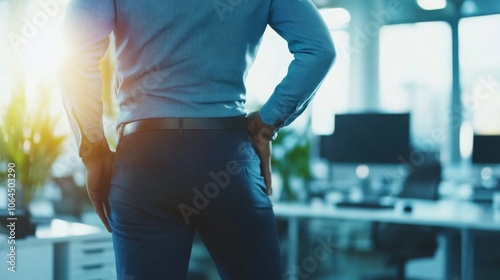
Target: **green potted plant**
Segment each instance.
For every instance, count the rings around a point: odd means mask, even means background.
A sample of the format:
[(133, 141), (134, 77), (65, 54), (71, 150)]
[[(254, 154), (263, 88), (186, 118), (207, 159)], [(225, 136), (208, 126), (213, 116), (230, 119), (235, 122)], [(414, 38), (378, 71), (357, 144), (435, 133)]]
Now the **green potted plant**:
[(282, 184), (282, 192), (280, 195), (280, 200), (293, 201), (298, 199), (297, 193), (292, 186), (292, 179), (300, 179), (305, 186), (312, 176), (309, 162), (310, 156), (310, 147), (311, 143), (310, 138), (305, 134), (301, 135), (296, 131), (290, 128), (281, 129), (277, 138), (273, 143), (273, 153), (271, 161), (273, 170), (276, 171), (280, 175)]
[(19, 202), (18, 207), (25, 206), (29, 203), (38, 189), (44, 186), (51, 174), (50, 171), (52, 165), (62, 151), (63, 143), (67, 136), (65, 135), (58, 135), (53, 131), (60, 118), (60, 115), (53, 114), (50, 110), (52, 100), (48, 94), (49, 90), (47, 87), (40, 87), (40, 94), (34, 104), (28, 104), (25, 91), (23, 85), (13, 93), (10, 102), (5, 109), (5, 111), (0, 111), (0, 163), (2, 167), (0, 169), (0, 181), (4, 181), (7, 177), (6, 170), (2, 168), (8, 166), (9, 162), (15, 164), (17, 188), (21, 191), (16, 198)]

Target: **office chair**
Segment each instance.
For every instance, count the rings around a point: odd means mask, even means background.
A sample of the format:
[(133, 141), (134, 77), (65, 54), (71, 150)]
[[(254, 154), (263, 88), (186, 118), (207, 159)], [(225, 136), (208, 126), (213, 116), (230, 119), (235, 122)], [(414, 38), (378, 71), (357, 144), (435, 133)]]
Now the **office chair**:
[(387, 264), (395, 267), (396, 271), (394, 276), (375, 277), (370, 279), (375, 280), (386, 279), (403, 280), (407, 279), (405, 271), (406, 263), (412, 259), (427, 258), (433, 257), (437, 249), (437, 233), (435, 229), (428, 227), (375, 223), (372, 227), (372, 240), (375, 251), (384, 254)]
[(410, 166), (410, 173), (405, 181), (402, 189), (398, 196), (400, 198), (420, 199), (429, 200), (437, 200), (439, 197), (438, 189), (442, 179), (442, 168), (440, 162), (432, 155), (424, 156), (423, 164), (417, 165), (417, 164)]
[[(387, 264), (396, 266), (396, 272), (395, 276), (389, 277), (377, 277), (369, 279), (391, 279), (406, 280), (405, 269), (406, 264), (409, 260), (421, 258), (429, 258), (434, 256), (438, 245), (437, 240), (437, 229), (430, 227), (426, 227), (394, 224), (374, 223), (372, 226), (371, 238), (375, 251), (383, 254), (387, 260)], [(402, 189), (399, 195), (400, 198), (406, 198), (432, 200), (438, 200), (438, 188), (441, 181), (441, 174), (442, 170), (440, 162), (432, 155), (424, 156), (424, 160), (422, 164), (411, 166), (409, 175), (405, 181)]]

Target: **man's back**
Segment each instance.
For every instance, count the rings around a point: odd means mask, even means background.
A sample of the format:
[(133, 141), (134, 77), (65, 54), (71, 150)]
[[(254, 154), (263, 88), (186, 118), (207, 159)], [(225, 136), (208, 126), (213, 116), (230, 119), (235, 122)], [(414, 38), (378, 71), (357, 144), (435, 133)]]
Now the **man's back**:
[[(113, 30), (116, 37), (117, 49), (118, 97), (120, 108), (119, 124), (142, 119), (164, 117), (226, 117), (246, 115), (245, 102), (245, 77), (255, 58), (262, 35), (267, 25), (275, 30), (288, 42), (289, 50), (295, 57), (284, 80), (278, 86), (270, 99), (261, 110), (262, 119), (267, 123), (288, 125), (304, 110), (317, 87), (331, 66), (335, 53), (328, 31), (311, 1), (293, 0), (224, 0), (204, 1), (182, 0), (89, 0), (77, 1), (68, 7), (67, 30), (78, 30), (78, 36), (73, 36), (74, 55), (86, 60), (85, 64), (91, 64), (108, 47), (104, 42)], [(91, 17), (90, 22), (80, 22), (82, 17)]]
[[(65, 24), (66, 34), (72, 41), (63, 75), (63, 95), (67, 111), (80, 147), (80, 154), (87, 170), (87, 187), (91, 201), (103, 223), (112, 234), (119, 280), (132, 276), (138, 279), (186, 279), (194, 233), (198, 232), (214, 261), (222, 279), (282, 279), (278, 234), (271, 202), (267, 196), (271, 193), (271, 141), (279, 128), (288, 125), (304, 111), (333, 62), (335, 53), (329, 32), (311, 1), (304, 0), (73, 0), (69, 4)], [(287, 41), (289, 50), (294, 56), (286, 75), (260, 110), (246, 116), (245, 101), (245, 76), (255, 57), (259, 42), (267, 24)], [(109, 149), (102, 123), (101, 83), (98, 65), (109, 44), (109, 36), (114, 31), (117, 49), (118, 98), (120, 106), (119, 141), (115, 154)]]
[[(245, 94), (244, 76), (254, 59), (258, 44), (266, 27), (271, 0), (233, 1), (150, 0), (146, 1), (124, 0), (116, 2), (116, 22), (115, 31), (118, 54), (118, 72), (122, 81), (120, 92), (120, 104), (125, 114), (120, 120), (127, 122), (139, 117), (140, 108), (145, 106), (150, 109), (147, 117), (164, 117), (168, 116), (185, 117), (225, 117), (245, 114), (244, 104)], [(164, 112), (168, 103), (168, 115)]]

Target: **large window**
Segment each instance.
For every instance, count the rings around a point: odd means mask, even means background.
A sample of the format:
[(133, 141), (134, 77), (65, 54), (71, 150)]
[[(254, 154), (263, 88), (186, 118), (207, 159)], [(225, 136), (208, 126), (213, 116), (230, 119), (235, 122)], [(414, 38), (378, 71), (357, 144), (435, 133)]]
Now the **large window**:
[(380, 35), (380, 103), (383, 110), (393, 112), (411, 112), (411, 123), (412, 143), (417, 149), (445, 152), (449, 149), (445, 148), (450, 118), (449, 108), (450, 104), (452, 73), (451, 50), (451, 28), (446, 22), (427, 22), (423, 23), (391, 25), (382, 27)]
[(5, 38), (7, 38), (8, 31), (7, 30), (7, 19), (8, 17), (7, 2), (0, 1), (0, 38), (4, 38), (5, 40), (0, 39), (0, 96), (3, 96), (0, 99), (0, 112), (2, 112), (2, 106), (6, 105), (8, 101), (6, 97), (10, 89), (9, 82), (9, 76), (7, 75), (8, 71), (7, 67), (6, 62), (8, 58), (7, 51), (9, 47), (8, 42)]
[[(331, 32), (336, 47), (337, 57), (334, 65), (325, 78), (323, 83), (319, 88), (311, 107), (312, 117), (312, 129), (315, 134), (332, 134), (334, 127), (334, 117), (335, 113), (344, 112), (348, 110), (349, 102), (349, 51), (347, 48), (349, 45), (349, 34), (345, 31), (337, 30)], [(347, 46), (342, 48), (338, 46)]]
[[(312, 130), (316, 134), (331, 134), (333, 130), (334, 113), (348, 110), (349, 58), (349, 34), (344, 30), (351, 16), (345, 9), (336, 8), (332, 9), (319, 10), (331, 31), (332, 37), (337, 49), (337, 57), (334, 66), (325, 78), (310, 106), (291, 126), (302, 130), (308, 123), (310, 117)], [(256, 60), (250, 71), (246, 80), (247, 92), (247, 104), (250, 110), (255, 109), (266, 101), (278, 83), (283, 79), (287, 72), (288, 66), (294, 57), (288, 51), (287, 43), (270, 28), (266, 28), (264, 35)]]
[(334, 65), (325, 78), (322, 84), (318, 89), (316, 96), (311, 105), (312, 129), (313, 133), (318, 134), (329, 134), (333, 133), (334, 127), (334, 114), (347, 111), (349, 106), (349, 90), (350, 40), (349, 34), (346, 30), (351, 18), (350, 12), (342, 8), (332, 8), (319, 10), (322, 16), (331, 33), (336, 49), (337, 55)]
[(462, 19), (459, 24), (460, 62), (462, 98), (464, 108), (464, 119), (471, 122), (475, 133), (482, 134), (500, 134), (500, 20), (500, 15), (495, 15), (491, 16), (475, 17)]
[(49, 12), (41, 8), (36, 2), (28, 1), (0, 1), (0, 96), (5, 97), (0, 100), (0, 105), (4, 106), (9, 102), (12, 91), (19, 90), (20, 85), (24, 86), (25, 93), (30, 102), (36, 102), (35, 98), (53, 98), (55, 102), (51, 103), (51, 110), (62, 113), (62, 104), (58, 99), (57, 90), (58, 76), (57, 72), (59, 63), (62, 57), (63, 45), (61, 34), (62, 22), (65, 6), (57, 2)]
[(261, 105), (264, 104), (272, 93), (279, 82), (283, 79), (287, 72), (288, 66), (294, 57), (289, 53), (286, 41), (279, 36), (275, 31), (268, 27), (265, 32), (255, 61), (250, 70), (246, 80), (247, 98), (247, 105), (250, 111), (256, 109)]

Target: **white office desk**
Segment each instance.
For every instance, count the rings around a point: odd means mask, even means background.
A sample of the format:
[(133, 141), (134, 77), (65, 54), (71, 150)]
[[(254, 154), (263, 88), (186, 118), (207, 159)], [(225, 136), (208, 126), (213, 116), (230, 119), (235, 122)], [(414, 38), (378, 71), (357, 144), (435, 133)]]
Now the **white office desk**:
[(7, 256), (9, 246), (6, 235), (0, 235), (0, 279), (24, 280), (29, 279), (51, 280), (58, 279), (98, 279), (107, 280), (114, 279), (114, 256), (110, 234), (101, 228), (79, 223), (71, 222), (55, 219), (50, 224), (37, 226), (36, 235), (16, 240), (16, 272), (8, 271)]
[(459, 230), (461, 235), (461, 280), (472, 280), (473, 274), (473, 239), (470, 235), (470, 230), (500, 231), (500, 215), (496, 215), (483, 207), (469, 202), (459, 201), (432, 201), (404, 200), (413, 204), (413, 211), (409, 213), (403, 213), (403, 201), (397, 202), (395, 209), (375, 209), (337, 208), (332, 205), (320, 204), (316, 205), (278, 203), (273, 206), (276, 217), (288, 219), (289, 243), (288, 271), (294, 271), (298, 264), (298, 218), (318, 218), (353, 221), (380, 222), (427, 226), (434, 226), (444, 228), (453, 228)]

